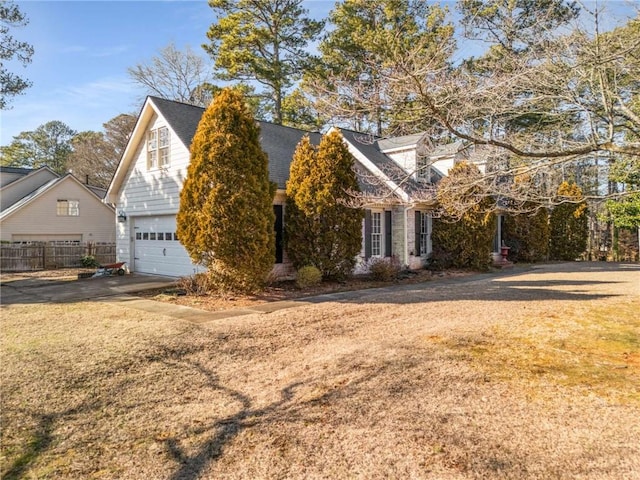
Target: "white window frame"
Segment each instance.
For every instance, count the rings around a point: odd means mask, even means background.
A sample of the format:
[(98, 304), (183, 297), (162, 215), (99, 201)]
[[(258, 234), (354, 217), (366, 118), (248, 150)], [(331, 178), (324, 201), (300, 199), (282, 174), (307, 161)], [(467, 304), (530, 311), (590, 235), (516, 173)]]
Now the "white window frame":
[(164, 126), (148, 131), (147, 136), (147, 169), (150, 170), (169, 166), (170, 162), (170, 137), (168, 127)]
[(430, 157), (428, 156), (424, 156), (416, 155), (416, 179), (421, 181), (430, 182), (431, 178), (431, 174)]
[(420, 254), (423, 258), (424, 257), (428, 256), (431, 251), (431, 239), (432, 219), (431, 215), (427, 212), (421, 211), (420, 214)]
[(382, 245), (383, 237), (383, 211), (371, 211), (371, 257), (382, 257), (383, 253), (383, 243)]
[(71, 199), (57, 199), (56, 208), (56, 216), (80, 216), (79, 207), (79, 200)]

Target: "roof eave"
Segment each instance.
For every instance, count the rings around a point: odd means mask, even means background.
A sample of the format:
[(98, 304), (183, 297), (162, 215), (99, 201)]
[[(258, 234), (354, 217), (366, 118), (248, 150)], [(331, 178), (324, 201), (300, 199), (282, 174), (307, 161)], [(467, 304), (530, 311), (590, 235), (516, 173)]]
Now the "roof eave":
[(148, 123), (154, 113), (158, 113), (150, 97), (147, 97), (142, 107), (135, 125), (126, 147), (123, 153), (115, 173), (110, 183), (103, 201), (106, 203), (115, 203), (119, 192), (128, 171), (133, 157), (134, 157), (136, 148), (144, 134)]

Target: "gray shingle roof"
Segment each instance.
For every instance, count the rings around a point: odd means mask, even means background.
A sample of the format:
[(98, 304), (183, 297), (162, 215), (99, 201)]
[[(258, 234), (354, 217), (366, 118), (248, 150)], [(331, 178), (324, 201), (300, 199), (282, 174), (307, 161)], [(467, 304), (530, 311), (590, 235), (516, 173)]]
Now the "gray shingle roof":
[(105, 198), (107, 191), (106, 189), (99, 187), (91, 185), (85, 185), (85, 187), (98, 197), (101, 200)]
[[(298, 129), (274, 124), (269, 122), (259, 121), (261, 146), (268, 156), (270, 180), (277, 183), (279, 188), (284, 189), (289, 175), (290, 164), (297, 145), (304, 135), (309, 135), (312, 143), (316, 145), (320, 142), (321, 134), (314, 132), (308, 132)], [(189, 148), (204, 110), (203, 108), (178, 102), (163, 99), (156, 97), (150, 97), (155, 105), (185, 146)]]
[(418, 142), (425, 134), (424, 132), (420, 133), (391, 138), (379, 139), (378, 141), (378, 145), (381, 151), (385, 151), (406, 148), (413, 146), (415, 146)]
[(32, 199), (37, 196), (51, 188), (57, 183), (61, 181), (64, 177), (60, 178), (55, 178), (50, 180), (46, 183), (40, 186), (35, 190), (25, 196), (5, 209), (0, 213), (0, 219), (3, 219), (7, 217), (24, 206), (26, 204)]
[(462, 141), (458, 140), (458, 141), (451, 143), (443, 145), (439, 145), (435, 147), (433, 151), (429, 152), (430, 157), (451, 156), (455, 155), (463, 149), (464, 145)]
[(36, 170), (37, 169), (34, 169), (18, 167), (0, 166), (0, 172), (10, 173), (15, 174), (19, 174), (26, 175)]
[[(422, 188), (422, 185), (413, 180), (410, 175), (406, 172), (388, 156), (380, 151), (379, 146), (380, 139), (374, 136), (340, 128), (340, 130), (344, 138), (357, 149), (396, 184), (402, 185), (402, 190), (408, 194)], [(367, 190), (371, 189), (368, 186)]]

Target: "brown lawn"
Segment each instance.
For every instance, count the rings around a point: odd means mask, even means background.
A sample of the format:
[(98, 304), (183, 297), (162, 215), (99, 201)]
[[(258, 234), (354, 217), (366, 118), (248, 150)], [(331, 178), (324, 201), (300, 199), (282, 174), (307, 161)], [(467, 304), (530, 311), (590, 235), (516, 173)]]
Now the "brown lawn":
[(532, 479), (640, 479), (640, 266), (603, 264), (552, 264), (514, 275), (490, 275), (453, 281), (399, 286), (392, 292), (363, 291), (349, 299), (196, 324), (127, 307), (126, 302), (12, 305), (2, 307), (0, 357), (2, 380), (2, 478), (113, 479), (323, 478)]

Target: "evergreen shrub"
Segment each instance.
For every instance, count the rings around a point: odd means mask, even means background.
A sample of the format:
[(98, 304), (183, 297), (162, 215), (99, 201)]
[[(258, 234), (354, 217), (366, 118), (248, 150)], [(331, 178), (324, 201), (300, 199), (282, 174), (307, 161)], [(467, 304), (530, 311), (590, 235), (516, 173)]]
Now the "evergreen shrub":
[(573, 261), (580, 257), (586, 249), (588, 237), (588, 213), (587, 206), (579, 186), (574, 183), (563, 182), (558, 188), (558, 199), (561, 203), (554, 207), (550, 215), (550, 241), (549, 246), (550, 258), (554, 260)]
[(285, 247), (294, 267), (299, 268), (309, 265), (317, 267), (325, 279), (343, 279), (352, 273), (362, 242), (362, 220), (365, 212), (347, 205), (351, 192), (360, 191), (354, 168), (354, 159), (344, 142), (341, 134), (334, 130), (323, 136), (319, 146), (315, 148), (306, 136), (298, 145), (290, 168), (290, 174), (286, 192), (287, 196), (285, 212)]
[[(483, 271), (489, 268), (492, 261), (491, 256), (493, 240), (496, 228), (495, 216), (491, 211), (493, 201), (482, 194), (477, 185), (482, 175), (476, 166), (465, 162), (459, 162), (449, 172), (449, 176), (440, 181), (437, 196), (442, 213), (442, 217), (434, 220), (432, 234), (432, 252), (430, 260), (430, 268), (436, 269), (459, 268), (467, 268)], [(463, 211), (457, 211), (460, 205), (464, 205)], [(447, 188), (454, 184), (458, 188)]]
[(322, 279), (322, 274), (317, 267), (308, 265), (300, 268), (297, 272), (296, 277), (296, 286), (299, 288), (305, 288), (317, 285), (321, 283)]
[(212, 287), (221, 291), (252, 292), (262, 289), (275, 262), (275, 246), (273, 200), (276, 188), (269, 180), (267, 155), (261, 148), (259, 126), (249, 111), (241, 94), (236, 89), (223, 89), (205, 111), (198, 126), (191, 145), (191, 159), (180, 198), (180, 207), (177, 218), (177, 233), (193, 261), (207, 267)]
[[(529, 262), (533, 263), (545, 260), (548, 256), (549, 248), (550, 229), (549, 224), (549, 211), (545, 208), (539, 208), (533, 213), (526, 213), (505, 216), (502, 226), (502, 237), (505, 244), (510, 247), (508, 259), (515, 262)], [(529, 204), (524, 207), (528, 209), (533, 209), (533, 205)]]

